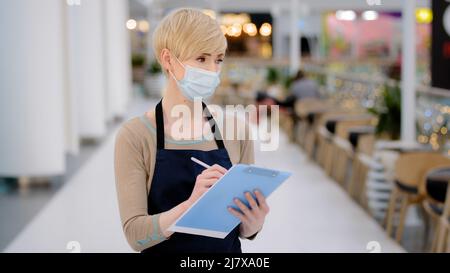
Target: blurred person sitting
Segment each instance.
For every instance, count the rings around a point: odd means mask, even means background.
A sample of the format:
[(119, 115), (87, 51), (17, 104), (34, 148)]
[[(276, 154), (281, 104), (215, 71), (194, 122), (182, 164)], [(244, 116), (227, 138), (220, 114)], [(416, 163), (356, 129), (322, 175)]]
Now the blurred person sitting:
[(287, 111), (293, 110), (296, 101), (306, 98), (316, 98), (320, 99), (321, 97), (317, 83), (313, 80), (307, 78), (302, 70), (299, 70), (293, 79), (289, 89), (289, 93), (284, 100), (280, 100), (270, 95), (264, 91), (258, 91), (256, 99), (258, 105), (278, 105), (282, 108)]
[(307, 78), (302, 70), (299, 70), (294, 78), (290, 88), (290, 93), (295, 96), (295, 100), (300, 100), (306, 98), (316, 98), (320, 99), (321, 97), (318, 86), (316, 82), (316, 81)]

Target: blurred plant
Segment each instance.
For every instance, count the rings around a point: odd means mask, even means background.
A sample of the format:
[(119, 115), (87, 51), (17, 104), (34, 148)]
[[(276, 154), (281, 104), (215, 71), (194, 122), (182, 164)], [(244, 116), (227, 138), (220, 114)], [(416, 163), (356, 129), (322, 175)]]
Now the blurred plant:
[(286, 89), (284, 90), (288, 90), (291, 86), (294, 81), (294, 78), (288, 75), (282, 78), (284, 79), (282, 79), (283, 87)]
[(162, 71), (160, 64), (155, 60), (151, 62), (148, 68), (147, 72), (152, 75), (157, 75), (161, 73)]
[(322, 73), (318, 73), (317, 75), (316, 73), (316, 81), (319, 86), (326, 86), (326, 75)]
[(378, 123), (376, 129), (376, 133), (380, 136), (387, 135), (390, 139), (395, 140), (400, 139), (401, 125), (401, 91), (398, 85), (393, 86), (389, 85), (385, 85), (381, 96), (381, 100), (379, 104), (367, 110), (378, 117)]
[(268, 67), (267, 70), (266, 78), (266, 82), (268, 85), (272, 85), (277, 83), (279, 82), (281, 77), (280, 78), (280, 73), (277, 68), (272, 67)]
[(132, 55), (132, 66), (133, 68), (138, 67), (143, 67), (145, 65), (146, 59), (145, 55), (144, 54), (136, 53)]

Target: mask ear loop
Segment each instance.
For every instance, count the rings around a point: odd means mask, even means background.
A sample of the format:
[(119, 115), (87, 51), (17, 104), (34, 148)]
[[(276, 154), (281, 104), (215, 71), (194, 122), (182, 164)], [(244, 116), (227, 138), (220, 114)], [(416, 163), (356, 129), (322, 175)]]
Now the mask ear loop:
[(178, 81), (174, 75), (171, 70), (168, 70), (169, 73), (176, 82), (177, 84), (178, 82)]
[[(174, 57), (183, 68), (186, 72), (186, 69), (183, 63), (174, 55), (173, 55)], [(177, 83), (179, 82), (176, 78), (174, 74), (173, 75), (172, 71), (168, 70), (171, 75), (173, 78)]]
[(184, 64), (174, 55), (173, 55), (180, 65), (185, 69), (186, 69)]

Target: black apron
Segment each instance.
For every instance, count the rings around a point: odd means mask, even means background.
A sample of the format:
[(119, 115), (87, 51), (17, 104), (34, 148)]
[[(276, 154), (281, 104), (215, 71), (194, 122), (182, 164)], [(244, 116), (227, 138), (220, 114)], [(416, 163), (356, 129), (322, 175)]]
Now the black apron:
[[(215, 131), (215, 122), (203, 102), (203, 106), (212, 130), (218, 149), (209, 151), (193, 150), (183, 150), (165, 149), (163, 110), (161, 100), (157, 105), (155, 111), (156, 121), (157, 147), (155, 167), (150, 190), (148, 197), (148, 214), (151, 215), (167, 211), (187, 200), (190, 196), (195, 185), (196, 177), (205, 169), (194, 162), (189, 158), (195, 157), (209, 165), (219, 164), (228, 170), (232, 165), (227, 151), (221, 138), (219, 130)], [(142, 251), (144, 253), (186, 253), (190, 252), (199, 253), (209, 253), (213, 252), (228, 253), (241, 253), (241, 244), (239, 238), (239, 225), (223, 239), (214, 238), (205, 236), (180, 233), (173, 233), (169, 239), (157, 244)]]

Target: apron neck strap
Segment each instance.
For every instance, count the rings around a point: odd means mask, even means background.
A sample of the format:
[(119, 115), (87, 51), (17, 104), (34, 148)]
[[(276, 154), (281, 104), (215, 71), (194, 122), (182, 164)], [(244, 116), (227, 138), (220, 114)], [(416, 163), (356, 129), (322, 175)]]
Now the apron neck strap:
[[(155, 111), (156, 124), (157, 142), (157, 149), (164, 149), (165, 145), (165, 140), (164, 123), (163, 116), (162, 99), (156, 106)], [(212, 133), (214, 134), (214, 138), (217, 145), (219, 149), (225, 148), (220, 132), (217, 128), (216, 123), (213, 117), (209, 111), (205, 103), (202, 101), (203, 110), (210, 125)]]

